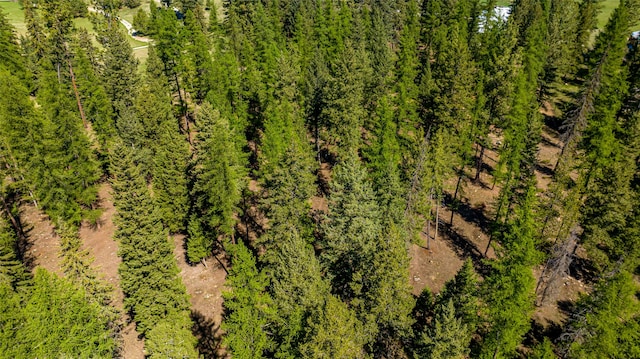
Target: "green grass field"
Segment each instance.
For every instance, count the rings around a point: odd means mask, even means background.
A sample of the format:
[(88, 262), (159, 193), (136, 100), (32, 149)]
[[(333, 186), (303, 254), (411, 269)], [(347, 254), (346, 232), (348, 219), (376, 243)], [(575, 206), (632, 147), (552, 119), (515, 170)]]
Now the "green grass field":
[[(0, 0), (0, 9), (7, 15), (9, 22), (15, 27), (17, 35), (25, 35), (27, 31), (24, 16), (24, 12), (18, 3), (4, 0)], [(148, 45), (148, 44), (134, 39), (128, 36), (128, 40), (132, 48), (137, 49), (133, 52), (142, 62), (147, 58), (147, 48), (139, 48)], [(85, 28), (90, 34), (94, 34), (93, 26), (88, 18), (77, 18), (73, 20), (75, 28)], [(148, 6), (149, 1), (146, 1), (146, 6)], [(98, 45), (96, 41), (93, 45)], [(120, 26), (124, 29), (123, 25)]]
[(6, 14), (9, 21), (15, 28), (18, 34), (26, 34), (26, 25), (24, 19), (24, 13), (19, 3), (2, 0), (0, 3), (0, 9)]

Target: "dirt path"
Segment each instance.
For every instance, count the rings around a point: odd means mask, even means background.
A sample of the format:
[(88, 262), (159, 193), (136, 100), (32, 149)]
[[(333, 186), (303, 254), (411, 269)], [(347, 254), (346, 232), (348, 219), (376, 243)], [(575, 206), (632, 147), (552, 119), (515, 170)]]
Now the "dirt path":
[[(118, 267), (122, 260), (118, 255), (118, 244), (114, 241), (113, 236), (115, 229), (113, 222), (113, 218), (116, 212), (113, 203), (113, 199), (111, 193), (111, 188), (109, 184), (102, 184), (99, 189), (99, 203), (100, 207), (103, 211), (102, 216), (99, 218), (97, 226), (92, 226), (85, 222), (81, 227), (79, 233), (83, 243), (83, 248), (87, 248), (95, 260), (92, 265), (96, 271), (102, 275), (105, 281), (111, 284), (114, 288), (114, 304), (119, 310), (123, 311), (123, 301), (124, 295), (120, 286), (118, 271)], [(135, 323), (131, 322), (121, 331), (122, 339), (122, 358), (144, 359), (144, 339), (138, 339), (139, 335), (135, 329)], [(124, 319), (128, 321), (128, 317)]]

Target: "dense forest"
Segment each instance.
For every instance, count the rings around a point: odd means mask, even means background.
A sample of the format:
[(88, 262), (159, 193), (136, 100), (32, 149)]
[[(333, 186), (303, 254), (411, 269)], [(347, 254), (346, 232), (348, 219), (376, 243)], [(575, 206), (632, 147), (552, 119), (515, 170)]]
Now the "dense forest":
[[(84, 358), (137, 357), (126, 348), (125, 328), (132, 327), (144, 358), (640, 358), (640, 53), (639, 48), (640, 0), (619, 0), (605, 23), (598, 26), (603, 0), (515, 0), (505, 12), (496, 12), (497, 0), (162, 0), (25, 0), (20, 4), (25, 30), (18, 34), (6, 13), (0, 13), (0, 358)], [(180, 262), (198, 270), (224, 273), (216, 330), (202, 330)], [(105, 209), (103, 187), (115, 209), (111, 239), (117, 244), (117, 279), (107, 281), (82, 231), (99, 231)], [(43, 268), (28, 212), (44, 213), (54, 232), (57, 260), (54, 270)], [(129, 32), (120, 23), (122, 9), (136, 9)], [(435, 262), (430, 273), (413, 274), (413, 266)], [(145, 57), (134, 56), (132, 38), (144, 44)], [(541, 147), (556, 147), (555, 154), (541, 162)], [(487, 194), (480, 205), (468, 199), (479, 190)], [(569, 283), (578, 283), (582, 290), (566, 296)], [(454, 273), (445, 273), (441, 263), (456, 264)], [(77, 19), (90, 19), (90, 28), (78, 26)], [(443, 285), (426, 285), (425, 276)], [(479, 228), (473, 235), (462, 224)]]

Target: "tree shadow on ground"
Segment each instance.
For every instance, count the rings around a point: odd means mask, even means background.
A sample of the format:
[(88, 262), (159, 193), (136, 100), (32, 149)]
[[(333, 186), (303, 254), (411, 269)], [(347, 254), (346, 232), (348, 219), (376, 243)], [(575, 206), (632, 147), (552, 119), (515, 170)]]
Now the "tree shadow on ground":
[[(484, 212), (483, 207), (474, 207), (470, 205), (470, 203), (463, 201), (456, 201), (455, 206), (456, 204), (455, 212), (459, 214), (466, 222), (475, 224), (486, 234), (489, 227), (490, 229), (491, 220), (486, 216)], [(444, 197), (445, 203), (449, 204), (453, 204), (453, 198), (451, 194), (445, 192)]]
[(472, 261), (476, 272), (484, 277), (490, 273), (490, 267), (485, 262), (485, 257), (478, 247), (465, 236), (453, 230), (448, 224), (444, 224), (445, 228), (444, 234), (447, 239), (446, 244), (461, 258), (470, 258)]
[(583, 282), (588, 283), (595, 283), (599, 278), (598, 272), (591, 261), (585, 258), (582, 258), (578, 256), (574, 256), (574, 257), (569, 268), (569, 272), (572, 277)]
[(541, 163), (536, 163), (535, 166), (535, 170), (539, 171), (541, 173), (546, 176), (552, 177), (554, 175), (554, 171), (548, 166), (540, 164)]
[(219, 326), (215, 324), (213, 320), (207, 318), (200, 312), (192, 310), (191, 314), (191, 318), (193, 322), (192, 331), (193, 335), (198, 339), (197, 349), (203, 358), (224, 358), (220, 354), (222, 335)]
[(563, 329), (562, 325), (554, 322), (552, 322), (545, 326), (539, 323), (534, 320), (531, 320), (531, 327), (525, 336), (522, 343), (525, 347), (532, 348), (538, 344), (543, 342), (545, 338), (550, 338), (553, 342), (557, 338), (562, 334)]

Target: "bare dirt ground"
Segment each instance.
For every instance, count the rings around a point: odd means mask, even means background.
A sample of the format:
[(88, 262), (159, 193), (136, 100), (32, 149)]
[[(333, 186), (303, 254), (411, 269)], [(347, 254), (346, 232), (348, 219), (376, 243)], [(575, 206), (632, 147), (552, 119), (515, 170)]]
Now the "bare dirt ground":
[[(565, 276), (558, 284), (557, 289), (547, 297), (541, 305), (536, 307), (535, 312), (533, 316), (533, 320), (545, 328), (554, 325), (559, 325), (565, 321), (568, 317), (566, 312), (563, 307), (565, 307), (569, 304), (574, 302), (578, 299), (580, 294), (583, 294), (589, 291), (589, 287), (579, 280), (571, 276)], [(534, 274), (535, 278), (539, 278), (542, 271), (542, 265), (534, 270)]]
[[(493, 147), (485, 150), (482, 169), (478, 181), (473, 181), (476, 169), (467, 167), (458, 194), (459, 202), (453, 216), (453, 225), (449, 226), (452, 216), (448, 206), (440, 207), (440, 231), (438, 240), (431, 238), (429, 251), (426, 247), (427, 242), (426, 229), (422, 232), (422, 245), (412, 245), (410, 249), (410, 281), (416, 296), (427, 286), (433, 293), (438, 293), (446, 282), (455, 276), (464, 259), (471, 258), (480, 275), (484, 267), (481, 261), (485, 258), (493, 259), (497, 257), (492, 246), (488, 246), (489, 238), (488, 228), (494, 216), (493, 207), (500, 190), (498, 185), (494, 186), (494, 179), (491, 174), (499, 160), (497, 150), (500, 145), (500, 134), (490, 134)], [(554, 325), (560, 325), (567, 317), (566, 310), (579, 296), (589, 290), (588, 286), (582, 281), (571, 276), (567, 276), (560, 281), (557, 289), (541, 306), (537, 307), (533, 318), (535, 322), (545, 328)], [(539, 190), (544, 192), (552, 181), (553, 169), (563, 146), (558, 133), (545, 126), (537, 157), (536, 174)], [(445, 203), (451, 203), (458, 178), (451, 178), (445, 185)], [(534, 275), (539, 278), (541, 267), (534, 270)], [(433, 238), (434, 227), (432, 223), (430, 231)]]
[[(433, 293), (439, 293), (443, 287), (447, 280), (451, 279), (462, 266), (463, 260), (459, 258), (449, 241), (442, 239), (437, 240), (432, 239), (430, 245), (430, 250), (423, 246), (412, 244), (410, 248), (410, 255), (411, 259), (410, 266), (410, 280), (413, 290), (413, 294), (417, 296), (427, 287)], [(422, 234), (422, 239), (426, 244), (426, 235)]]
[(34, 269), (40, 267), (58, 275), (63, 276), (60, 266), (60, 260), (59, 256), (60, 250), (60, 243), (49, 217), (40, 210), (31, 204), (23, 204), (20, 209), (22, 221), (25, 225), (31, 227), (28, 233), (29, 241), (28, 251), (26, 256), (33, 259), (33, 265)]
[(192, 266), (187, 263), (184, 245), (184, 235), (173, 236), (175, 246), (174, 253), (178, 263), (182, 280), (187, 289), (192, 307), (192, 318), (194, 322), (194, 331), (200, 341), (198, 348), (201, 354), (206, 358), (223, 357), (225, 352), (219, 347), (222, 335), (220, 327), (223, 311), (223, 302), (222, 293), (226, 277), (226, 272), (222, 265), (229, 266), (221, 255), (217, 255), (222, 264), (212, 257), (206, 259), (207, 267), (202, 263)]

